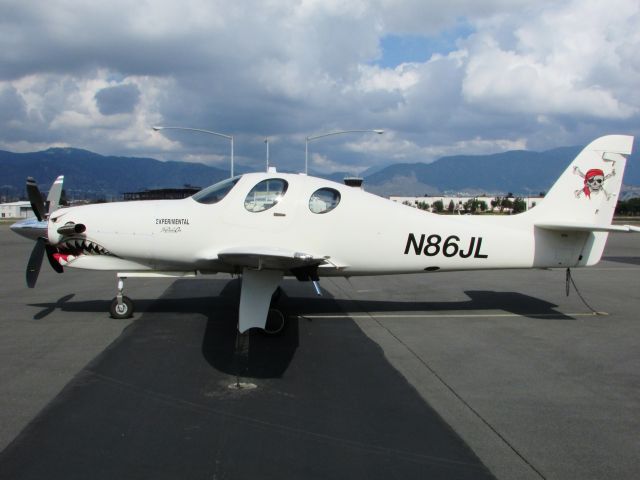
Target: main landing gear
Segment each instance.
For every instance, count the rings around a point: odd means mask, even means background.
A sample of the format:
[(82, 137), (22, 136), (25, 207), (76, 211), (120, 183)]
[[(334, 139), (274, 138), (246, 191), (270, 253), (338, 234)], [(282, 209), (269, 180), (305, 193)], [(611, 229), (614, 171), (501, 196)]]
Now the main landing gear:
[(272, 295), (268, 312), (263, 332), (268, 335), (277, 335), (283, 331), (287, 323), (285, 316), (277, 306), (282, 294), (282, 290), (280, 286), (278, 286)]
[(278, 309), (274, 308), (270, 308), (268, 312), (265, 327), (263, 330), (264, 333), (268, 335), (276, 335), (282, 332), (286, 324), (286, 320), (284, 314)]
[(134, 312), (134, 307), (133, 302), (130, 298), (123, 295), (124, 285), (124, 279), (119, 277), (117, 285), (118, 293), (111, 303), (110, 310), (111, 317), (115, 319), (126, 319), (131, 317)]

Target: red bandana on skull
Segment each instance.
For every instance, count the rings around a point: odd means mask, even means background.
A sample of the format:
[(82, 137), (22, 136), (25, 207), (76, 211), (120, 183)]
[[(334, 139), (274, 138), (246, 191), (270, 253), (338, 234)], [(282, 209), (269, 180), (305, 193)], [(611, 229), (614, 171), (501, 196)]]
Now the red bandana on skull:
[(589, 184), (589, 180), (594, 177), (597, 176), (603, 176), (604, 178), (604, 174), (603, 170), (599, 169), (589, 169), (584, 176), (584, 184), (583, 191), (585, 195), (589, 198), (590, 198), (591, 190)]

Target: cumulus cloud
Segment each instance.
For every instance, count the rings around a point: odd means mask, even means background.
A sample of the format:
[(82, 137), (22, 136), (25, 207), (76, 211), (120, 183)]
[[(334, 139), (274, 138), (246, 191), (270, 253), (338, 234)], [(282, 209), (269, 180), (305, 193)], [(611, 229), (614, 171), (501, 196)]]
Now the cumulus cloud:
[(111, 115), (128, 113), (132, 113), (138, 103), (140, 96), (140, 92), (137, 86), (132, 83), (105, 88), (98, 91), (94, 96), (101, 114), (106, 115)]
[(636, 31), (629, 20), (638, 19), (638, 7), (632, 8), (630, 3), (618, 1), (618, 6), (590, 0), (578, 4), (570, 4), (551, 12), (545, 11), (534, 20), (516, 28), (513, 45), (501, 45), (497, 36), (491, 30), (475, 35), (467, 41), (470, 56), (466, 69), (462, 92), (466, 101), (501, 111), (512, 111), (534, 114), (596, 117), (608, 119), (629, 118), (638, 113), (638, 105), (625, 96), (624, 78), (637, 78), (639, 72), (627, 66), (621, 57), (620, 50), (625, 51)]
[[(91, 149), (101, 153), (153, 156), (166, 159), (186, 159), (226, 165), (228, 145), (219, 138), (175, 132), (162, 134), (150, 131), (150, 125), (161, 124), (203, 128), (236, 136), (236, 157), (241, 163), (262, 168), (265, 136), (276, 138), (271, 150), (272, 162), (283, 168), (301, 169), (305, 136), (336, 130), (383, 128), (387, 133), (379, 138), (341, 136), (317, 145), (313, 163), (319, 168), (359, 171), (373, 165), (402, 161), (430, 161), (444, 154), (489, 152), (522, 147), (542, 149), (561, 145), (586, 143), (593, 137), (608, 133), (639, 133), (640, 85), (640, 6), (635, 0), (556, 0), (420, 1), (378, 0), (345, 2), (336, 0), (250, 1), (235, 4), (219, 1), (154, 2), (152, 7), (121, 0), (100, 4), (68, 0), (55, 0), (38, 5), (28, 1), (0, 7), (0, 148), (27, 150), (62, 144)], [(405, 35), (425, 38), (424, 62), (400, 57), (385, 63), (385, 38)]]

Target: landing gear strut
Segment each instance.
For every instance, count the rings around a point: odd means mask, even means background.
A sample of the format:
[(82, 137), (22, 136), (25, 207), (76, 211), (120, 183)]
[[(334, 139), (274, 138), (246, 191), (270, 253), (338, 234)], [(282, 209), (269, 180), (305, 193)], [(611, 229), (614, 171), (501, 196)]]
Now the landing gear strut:
[(130, 298), (123, 295), (124, 285), (124, 279), (119, 276), (117, 286), (118, 291), (117, 295), (113, 300), (110, 307), (110, 313), (112, 318), (117, 319), (126, 319), (132, 317), (134, 310), (134, 306), (132, 301)]

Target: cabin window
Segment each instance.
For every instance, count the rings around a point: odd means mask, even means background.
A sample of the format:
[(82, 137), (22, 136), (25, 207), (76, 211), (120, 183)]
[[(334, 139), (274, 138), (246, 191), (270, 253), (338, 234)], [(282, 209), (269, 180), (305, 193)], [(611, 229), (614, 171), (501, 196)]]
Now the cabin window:
[(273, 179), (263, 180), (253, 187), (245, 199), (245, 208), (251, 212), (259, 212), (264, 211), (272, 207), (278, 203), (286, 192), (288, 187), (288, 184), (284, 179)]
[(321, 188), (312, 194), (309, 201), (309, 208), (313, 213), (320, 214), (326, 213), (331, 211), (339, 204), (341, 197), (339, 191), (331, 188)]
[(192, 196), (193, 199), (203, 204), (213, 204), (218, 202), (224, 198), (239, 180), (242, 176), (239, 176), (227, 179), (210, 186), (198, 192)]

